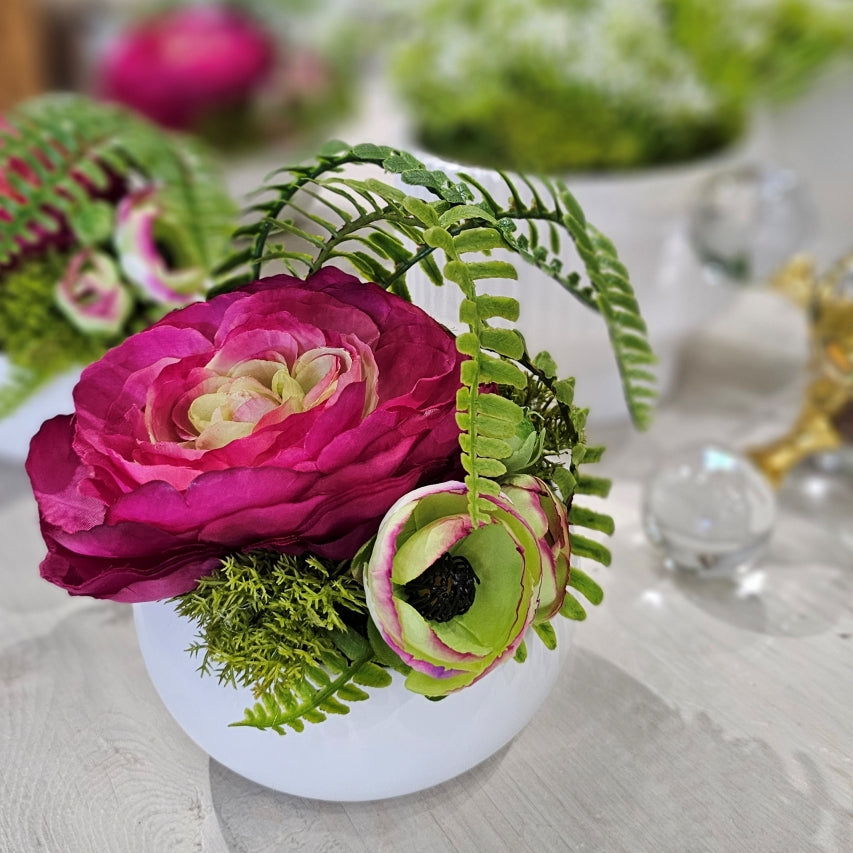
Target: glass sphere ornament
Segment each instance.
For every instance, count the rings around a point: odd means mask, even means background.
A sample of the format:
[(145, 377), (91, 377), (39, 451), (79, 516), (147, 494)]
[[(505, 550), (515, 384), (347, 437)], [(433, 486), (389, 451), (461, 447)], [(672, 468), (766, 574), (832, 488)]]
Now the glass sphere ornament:
[(811, 455), (795, 466), (788, 474), (779, 489), (778, 498), (783, 511), (796, 513), (798, 517), (816, 520), (829, 533), (836, 545), (853, 555), (853, 447), (844, 447), (836, 451), (826, 451)]
[(775, 496), (767, 481), (744, 455), (719, 445), (706, 443), (679, 451), (662, 463), (647, 482), (643, 502), (643, 523), (648, 538), (663, 554), (666, 568), (685, 570), (707, 578), (729, 577), (748, 571), (760, 557), (770, 538), (776, 515)]
[(705, 181), (692, 211), (689, 228), (691, 243), (712, 278), (744, 283), (758, 281), (770, 274), (795, 251), (802, 247), (814, 232), (816, 217), (814, 206), (806, 189), (793, 171), (776, 167), (746, 165), (717, 173)]

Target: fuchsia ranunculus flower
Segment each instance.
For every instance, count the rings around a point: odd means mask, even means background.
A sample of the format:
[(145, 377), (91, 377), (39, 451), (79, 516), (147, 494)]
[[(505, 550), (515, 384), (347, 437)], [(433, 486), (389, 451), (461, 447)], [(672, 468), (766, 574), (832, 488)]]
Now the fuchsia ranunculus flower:
[(164, 126), (180, 130), (189, 129), (210, 110), (240, 102), (251, 94), (268, 79), (275, 62), (275, 44), (270, 35), (254, 21), (239, 10), (221, 5), (193, 5), (159, 14), (126, 31), (115, 42), (106, 56), (98, 73), (103, 96), (133, 108)]
[(516, 477), (500, 496), (484, 498), (493, 505), (486, 524), (475, 529), (468, 514), (466, 486), (458, 481), (426, 486), (400, 499), (383, 518), (364, 578), (369, 614), (386, 643), (413, 670), (406, 678), (407, 689), (436, 697), (468, 686), (515, 652), (532, 622), (549, 618), (561, 607), (568, 578), (568, 532), (564, 508), (542, 481), (532, 477)]
[(349, 559), (376, 531), (389, 506), (412, 489), (459, 473), (455, 403), (461, 359), (453, 336), (417, 306), (331, 267), (304, 281), (280, 275), (175, 312), (123, 342), (85, 370), (75, 390), (76, 415), (50, 419), (33, 440), (27, 464), (49, 553), (41, 566), (42, 576), (73, 593), (128, 602), (161, 599), (188, 591), (230, 551), (263, 548), (289, 553), (311, 552), (334, 559)]

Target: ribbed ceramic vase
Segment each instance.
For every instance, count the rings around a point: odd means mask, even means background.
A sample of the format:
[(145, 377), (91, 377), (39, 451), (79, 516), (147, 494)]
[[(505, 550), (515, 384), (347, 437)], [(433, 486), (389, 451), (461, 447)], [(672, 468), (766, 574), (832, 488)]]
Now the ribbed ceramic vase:
[[(736, 290), (709, 280), (689, 237), (689, 215), (705, 181), (717, 172), (745, 159), (740, 150), (677, 166), (611, 173), (566, 175), (562, 180), (580, 203), (589, 222), (611, 239), (629, 272), (658, 362), (656, 370), (661, 397), (665, 395), (675, 383), (681, 350), (694, 333), (733, 301)], [(590, 408), (591, 421), (624, 420), (628, 415), (610, 341), (603, 321), (531, 264), (510, 257), (518, 272), (518, 281), (488, 280), (489, 293), (517, 297), (522, 304), (518, 327), (535, 349), (550, 351), (562, 375), (575, 376), (577, 404)], [(459, 332), (458, 309), (461, 297), (453, 287), (435, 288), (419, 270), (407, 277), (415, 301), (451, 329)], [(418, 155), (429, 169), (439, 169), (453, 179), (462, 172), (474, 178), (500, 203), (509, 203), (509, 192), (502, 178), (495, 170), (460, 165), (421, 151)], [(583, 268), (566, 234), (561, 254), (565, 271)], [(518, 185), (523, 198), (531, 195), (521, 181)], [(400, 185), (409, 193), (414, 188)]]

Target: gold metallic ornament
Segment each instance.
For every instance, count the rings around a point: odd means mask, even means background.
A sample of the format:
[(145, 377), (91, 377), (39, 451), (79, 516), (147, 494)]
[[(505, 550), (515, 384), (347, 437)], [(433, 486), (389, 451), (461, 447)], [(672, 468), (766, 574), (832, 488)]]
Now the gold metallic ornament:
[(836, 450), (846, 444), (853, 445), (853, 252), (840, 260), (824, 276), (817, 276), (813, 259), (803, 255), (794, 256), (771, 280), (771, 285), (803, 307), (808, 315), (812, 354), (810, 368), (813, 378), (805, 393), (804, 403), (798, 418), (788, 433), (764, 446), (752, 449), (747, 454), (777, 488), (792, 468), (804, 459), (814, 454)]

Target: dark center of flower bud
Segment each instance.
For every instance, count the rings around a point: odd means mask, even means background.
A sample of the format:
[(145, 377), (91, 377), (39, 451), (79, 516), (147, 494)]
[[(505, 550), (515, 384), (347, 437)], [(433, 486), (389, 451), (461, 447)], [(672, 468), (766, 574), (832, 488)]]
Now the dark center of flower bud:
[(449, 552), (444, 554), (419, 576), (403, 586), (407, 596), (407, 602), (429, 621), (445, 622), (468, 611), (474, 602), (476, 586), (480, 581), (468, 560), (460, 556), (451, 556)]
[(165, 240), (159, 239), (155, 239), (155, 248), (163, 263), (167, 270), (174, 270), (178, 268), (178, 260), (173, 246)]

